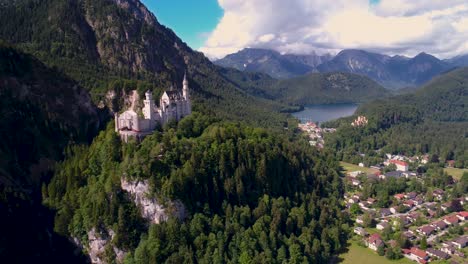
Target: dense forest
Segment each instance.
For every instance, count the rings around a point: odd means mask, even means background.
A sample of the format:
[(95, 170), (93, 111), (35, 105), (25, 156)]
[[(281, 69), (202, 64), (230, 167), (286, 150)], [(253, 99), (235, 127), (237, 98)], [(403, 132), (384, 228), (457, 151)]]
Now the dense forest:
[[(456, 160), (456, 167), (467, 167), (468, 154), (467, 150), (468, 142), (468, 113), (467, 109), (468, 99), (468, 68), (462, 68), (450, 72), (435, 79), (415, 92), (365, 104), (358, 108), (356, 115), (365, 115), (369, 120), (369, 125), (362, 127), (352, 127), (350, 123), (354, 117), (327, 123), (326, 126), (339, 126), (338, 132), (328, 137), (327, 142), (328, 147), (336, 151), (339, 159), (355, 162), (363, 160), (370, 161), (384, 153), (399, 153), (408, 155), (423, 154), (429, 153), (437, 155), (437, 161), (443, 163), (447, 160)], [(364, 158), (359, 154), (368, 154)], [(374, 150), (381, 150), (380, 154)]]
[[(292, 141), (286, 137), (263, 129), (248, 127), (243, 124), (218, 121), (195, 113), (176, 124), (169, 124), (163, 130), (145, 138), (141, 144), (131, 143), (123, 145), (111, 126), (97, 137), (90, 147), (77, 146), (67, 149), (68, 157), (58, 168), (57, 174), (43, 191), (46, 204), (58, 210), (54, 229), (61, 234), (76, 237), (85, 242), (87, 238), (87, 232), (93, 228), (112, 229), (116, 234), (110, 244), (130, 253), (125, 258), (126, 263), (207, 263), (242, 262), (280, 263), (287, 261), (294, 263), (325, 263), (344, 246), (347, 238), (348, 226), (339, 201), (343, 193), (338, 164), (333, 156), (319, 153), (300, 139)], [(141, 218), (139, 210), (121, 189), (121, 178), (125, 175), (130, 180), (149, 180), (153, 196), (181, 201), (189, 213), (188, 219), (183, 220), (172, 219), (159, 225), (150, 225)], [(115, 258), (113, 251), (109, 250), (105, 255), (109, 260)]]

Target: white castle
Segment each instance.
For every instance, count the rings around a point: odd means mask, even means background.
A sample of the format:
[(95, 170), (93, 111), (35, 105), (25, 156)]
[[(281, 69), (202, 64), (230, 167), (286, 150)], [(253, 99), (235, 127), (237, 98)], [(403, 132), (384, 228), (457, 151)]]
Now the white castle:
[(143, 117), (140, 117), (134, 110), (133, 103), (131, 108), (119, 115), (115, 113), (115, 129), (121, 136), (124, 141), (128, 141), (128, 137), (135, 137), (140, 139), (153, 132), (157, 124), (163, 125), (172, 120), (178, 121), (191, 113), (191, 103), (189, 91), (188, 81), (185, 74), (184, 76), (182, 94), (180, 91), (170, 90), (164, 92), (160, 99), (160, 107), (158, 108), (153, 99), (152, 94), (149, 90), (145, 93), (145, 97), (143, 111)]

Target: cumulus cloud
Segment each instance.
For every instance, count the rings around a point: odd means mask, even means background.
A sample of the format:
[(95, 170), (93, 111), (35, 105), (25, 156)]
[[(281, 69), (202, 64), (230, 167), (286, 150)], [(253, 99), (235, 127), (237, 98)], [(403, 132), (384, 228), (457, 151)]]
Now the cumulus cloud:
[(401, 54), (411, 56), (423, 51), (445, 58), (468, 52), (468, 18), (468, 3), (464, 0), (382, 0), (374, 4), (369, 4), (369, 0), (218, 0), (224, 14), (217, 26), (210, 34), (201, 51), (211, 58), (219, 58), (247, 47), (273, 49), (283, 53), (305, 54), (314, 52), (321, 53), (329, 52), (335, 53), (343, 49), (357, 48), (390, 54)]

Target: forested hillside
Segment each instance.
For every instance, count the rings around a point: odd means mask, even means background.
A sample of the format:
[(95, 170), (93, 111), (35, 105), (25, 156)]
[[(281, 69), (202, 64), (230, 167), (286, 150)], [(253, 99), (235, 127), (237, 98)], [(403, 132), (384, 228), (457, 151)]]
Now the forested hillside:
[(315, 104), (352, 103), (361, 103), (384, 97), (390, 96), (391, 93), (377, 83), (366, 77), (357, 74), (336, 72), (332, 73), (312, 73), (299, 77), (283, 80), (276, 80), (263, 73), (259, 73), (241, 72), (237, 70), (225, 68), (220, 72), (230, 80), (239, 85), (240, 88), (253, 95), (277, 101), (292, 106), (297, 105), (301, 106)]
[[(345, 245), (348, 229), (339, 201), (343, 190), (339, 176), (338, 165), (334, 157), (318, 153), (301, 140), (293, 141), (263, 129), (248, 127), (240, 123), (215, 122), (211, 119), (195, 113), (176, 124), (172, 124), (148, 137), (140, 144), (121, 144), (112, 127), (101, 133), (90, 147), (79, 146), (69, 149), (69, 158), (61, 164), (58, 172), (44, 193), (45, 202), (58, 210), (55, 226), (56, 232), (80, 239), (84, 244), (87, 240), (87, 232), (93, 228), (101, 230), (112, 230), (116, 234), (106, 247), (105, 259), (115, 259), (116, 248), (126, 252), (125, 263), (193, 263), (252, 262), (272, 263), (293, 262), (326, 263), (334, 253)], [(129, 180), (149, 180), (152, 194), (160, 199), (180, 200), (189, 213), (185, 222), (171, 217), (167, 222), (150, 226), (139, 214), (139, 210), (129, 200), (129, 194), (121, 190), (122, 176)]]
[(403, 153), (410, 155), (418, 153), (422, 154), (429, 153), (438, 155), (441, 162), (455, 158), (457, 167), (466, 167), (468, 158), (467, 148), (468, 144), (468, 68), (462, 68), (450, 72), (435, 79), (415, 92), (383, 100), (379, 100), (360, 106), (357, 111), (356, 115), (365, 115), (370, 120), (369, 125), (363, 128), (351, 128), (351, 117), (330, 125), (340, 125), (339, 132), (329, 138), (329, 147), (336, 150), (345, 160), (349, 160), (358, 153), (368, 153), (372, 155), (378, 155), (373, 151), (382, 148), (384, 152)]
[(0, 248), (0, 254), (5, 260), (9, 258), (15, 259), (19, 262), (30, 262), (33, 255), (37, 261), (64, 261), (64, 257), (72, 262), (73, 252), (67, 240), (52, 233), (50, 226), (53, 219), (52, 213), (41, 206), (40, 197), (41, 184), (52, 176), (54, 163), (63, 157), (63, 149), (70, 143), (89, 143), (100, 127), (99, 111), (92, 103), (88, 93), (76, 83), (57, 71), (50, 69), (34, 58), (0, 42), (0, 111), (3, 123), (0, 129), (1, 142), (0, 147), (0, 210), (2, 217)]

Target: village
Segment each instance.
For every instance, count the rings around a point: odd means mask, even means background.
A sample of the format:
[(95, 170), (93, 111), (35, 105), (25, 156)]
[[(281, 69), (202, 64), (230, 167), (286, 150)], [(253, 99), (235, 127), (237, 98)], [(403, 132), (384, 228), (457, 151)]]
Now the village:
[(326, 133), (332, 133), (336, 131), (336, 129), (332, 128), (321, 128), (320, 126), (313, 122), (307, 122), (305, 123), (300, 123), (298, 126), (299, 129), (308, 136), (309, 140), (309, 144), (314, 147), (321, 149), (323, 148), (325, 143), (324, 141), (323, 134)]
[(468, 196), (466, 192), (466, 183), (440, 172), (425, 173), (417, 170), (409, 171), (410, 163), (417, 164), (413, 168), (429, 163), (429, 156), (414, 157), (386, 154), (386, 159), (382, 164), (366, 167), (361, 163), (357, 166), (360, 170), (347, 170), (345, 178), (345, 191), (344, 198), (346, 209), (354, 223), (352, 242), (374, 251), (383, 258), (394, 259), (406, 258), (419, 263), (467, 263), (468, 249)]

